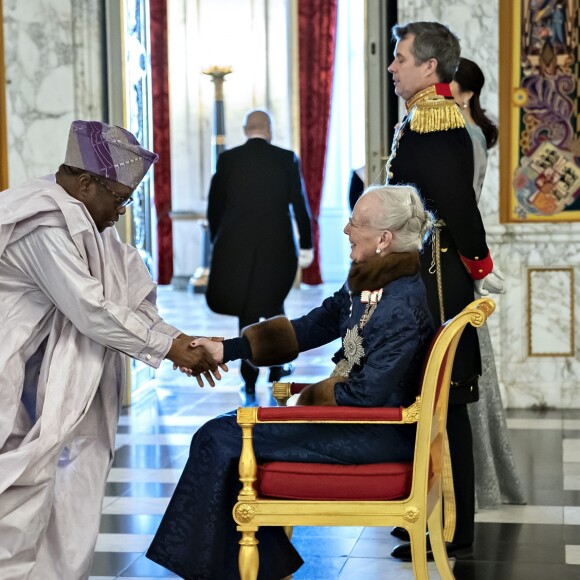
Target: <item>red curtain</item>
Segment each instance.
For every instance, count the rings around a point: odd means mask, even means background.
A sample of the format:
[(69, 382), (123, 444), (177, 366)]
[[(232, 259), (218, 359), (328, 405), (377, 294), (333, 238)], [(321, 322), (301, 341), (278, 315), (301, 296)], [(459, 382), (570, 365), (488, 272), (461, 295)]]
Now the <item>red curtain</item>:
[(158, 264), (158, 283), (163, 284), (169, 284), (173, 275), (172, 224), (170, 216), (171, 202), (170, 124), (169, 109), (167, 20), (167, 0), (150, 0), (151, 67), (152, 73), (153, 144), (154, 150), (159, 156), (159, 161), (155, 164), (154, 175), (154, 202), (157, 214)]
[(301, 159), (305, 183), (311, 210), (313, 227), (314, 263), (308, 268), (303, 270), (302, 281), (307, 284), (316, 285), (321, 283), (319, 240), (320, 236), (318, 219), (320, 210), (330, 114), (335, 47), (337, 12), (337, 0), (298, 0), (299, 83)]

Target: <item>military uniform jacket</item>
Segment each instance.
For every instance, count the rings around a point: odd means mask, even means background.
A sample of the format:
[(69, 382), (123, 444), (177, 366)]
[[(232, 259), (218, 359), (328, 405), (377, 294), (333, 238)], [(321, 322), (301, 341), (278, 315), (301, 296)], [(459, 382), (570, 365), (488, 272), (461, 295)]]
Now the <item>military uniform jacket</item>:
[[(396, 150), (389, 166), (390, 174), (388, 181), (392, 184), (414, 184), (419, 191), (428, 209), (433, 212), (437, 220), (443, 220), (445, 225), (440, 229), (440, 256), (443, 302), (443, 314), (440, 308), (436, 276), (433, 264), (433, 240), (426, 246), (421, 258), (421, 274), (426, 287), (430, 310), (437, 324), (454, 316), (474, 299), (473, 278), (468, 271), (460, 256), (475, 262), (485, 259), (489, 253), (484, 226), (477, 204), (473, 187), (474, 164), (472, 143), (466, 128), (459, 128), (421, 133), (411, 130), (404, 119)], [(476, 376), (482, 373), (476, 330), (470, 327), (465, 331), (458, 348), (452, 375), (453, 383), (468, 383), (463, 387), (453, 388), (450, 401), (454, 403), (477, 401), (477, 391)]]

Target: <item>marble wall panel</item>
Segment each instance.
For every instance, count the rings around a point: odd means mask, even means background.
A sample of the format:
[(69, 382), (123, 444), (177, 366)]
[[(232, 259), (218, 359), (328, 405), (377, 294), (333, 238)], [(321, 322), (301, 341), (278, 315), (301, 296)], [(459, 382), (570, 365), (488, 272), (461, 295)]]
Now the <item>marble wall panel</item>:
[[(571, 306), (580, 299), (580, 289), (572, 280), (577, 280), (580, 272), (580, 259), (575, 249), (580, 242), (580, 235), (576, 224), (545, 224), (531, 231), (527, 225), (504, 226), (504, 233), (495, 232), (490, 236), (497, 263), (501, 263), (506, 280), (506, 295), (494, 297), (498, 303), (498, 311), (490, 320), (490, 328), (494, 329), (492, 338), (505, 404), (510, 407), (555, 407), (559, 408), (580, 407), (580, 352), (575, 339), (573, 356), (529, 356), (529, 305), (533, 306), (533, 331), (537, 348), (552, 349), (569, 348), (572, 343), (571, 333), (575, 333), (580, 323), (578, 311)], [(539, 269), (546, 269), (542, 279), (543, 285), (535, 284), (530, 295), (529, 272)], [(575, 317), (570, 321), (571, 311)]]
[(573, 268), (529, 268), (528, 273), (528, 356), (565, 356), (569, 357), (574, 355), (574, 329), (573, 325), (574, 313), (573, 290)]
[(102, 118), (102, 50), (99, 23), (101, 4), (98, 0), (3, 0), (6, 79), (7, 122), (10, 184), (15, 185), (28, 178), (53, 172), (63, 160), (70, 123), (75, 118)]

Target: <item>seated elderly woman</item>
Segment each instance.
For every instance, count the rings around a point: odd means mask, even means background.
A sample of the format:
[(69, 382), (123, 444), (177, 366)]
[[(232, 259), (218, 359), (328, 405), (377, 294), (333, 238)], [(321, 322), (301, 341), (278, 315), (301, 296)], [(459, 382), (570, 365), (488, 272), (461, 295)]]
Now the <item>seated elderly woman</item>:
[[(419, 272), (419, 252), (432, 224), (432, 217), (425, 209), (415, 189), (408, 186), (379, 186), (369, 188), (358, 201), (344, 230), (350, 241), (352, 265), (345, 285), (310, 313), (294, 320), (278, 317), (247, 327), (241, 337), (219, 343), (198, 339), (194, 344), (206, 347), (218, 363), (245, 357), (257, 365), (264, 364), (274, 356), (281, 362), (292, 360), (301, 352), (326, 344), (340, 337), (343, 345), (334, 356), (335, 369), (330, 377), (305, 388), (297, 399), (299, 405), (406, 406), (412, 403), (417, 392), (425, 352), (433, 333), (433, 324)], [(232, 517), (232, 510), (241, 486), (238, 479), (238, 460), (241, 449), (241, 431), (236, 422), (235, 411), (208, 421), (193, 437), (188, 461), (147, 556), (186, 579), (238, 579), (237, 562), (239, 536)], [(312, 425), (258, 424), (254, 430), (254, 449), (258, 461), (289, 461), (352, 464), (407, 461), (413, 457), (415, 425)], [(279, 580), (293, 573), (303, 562), (281, 528), (265, 527), (259, 530), (260, 556), (259, 579)]]

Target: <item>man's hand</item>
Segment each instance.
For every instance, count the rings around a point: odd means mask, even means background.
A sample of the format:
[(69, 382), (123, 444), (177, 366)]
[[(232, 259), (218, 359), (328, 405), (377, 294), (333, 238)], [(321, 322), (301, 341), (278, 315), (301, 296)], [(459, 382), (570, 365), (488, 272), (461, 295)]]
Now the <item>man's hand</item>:
[(488, 296), (490, 293), (501, 294), (505, 293), (505, 288), (503, 282), (505, 281), (505, 277), (499, 268), (500, 267), (494, 266), (491, 273), (479, 280), (474, 280), (474, 288), (476, 293), (482, 296)]
[[(187, 376), (195, 376), (200, 387), (204, 386), (202, 375), (212, 387), (216, 385), (214, 379), (221, 380), (221, 376), (219, 370), (218, 365), (210, 353), (205, 348), (195, 348), (191, 344), (196, 338), (183, 334), (174, 339), (170, 349), (166, 357), (174, 363), (174, 368), (188, 369)], [(223, 370), (227, 371), (226, 365), (220, 365)]]

